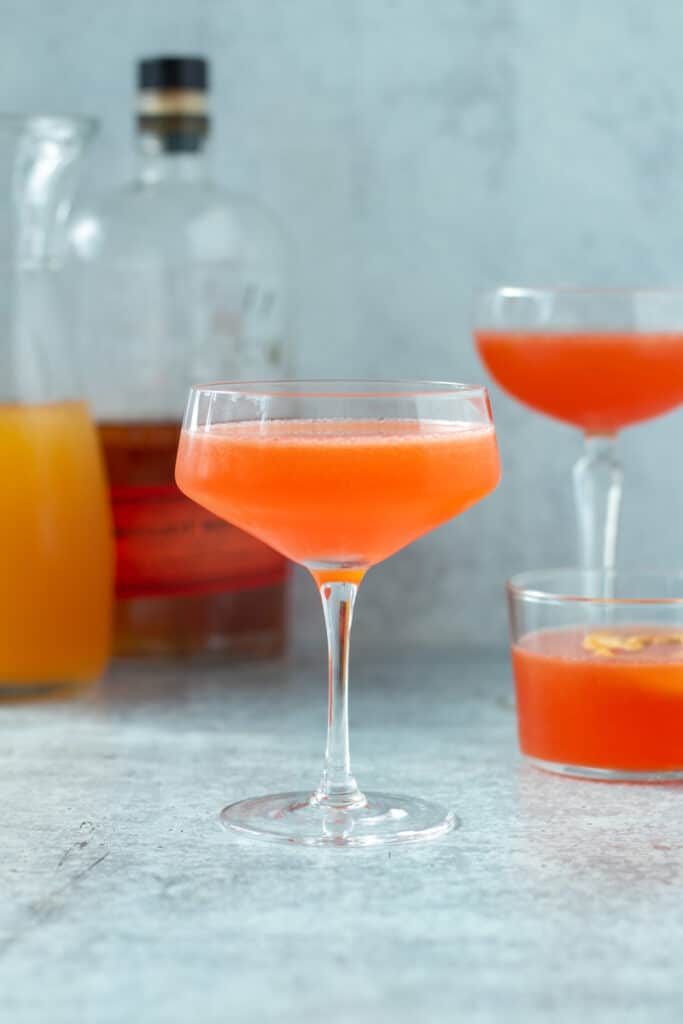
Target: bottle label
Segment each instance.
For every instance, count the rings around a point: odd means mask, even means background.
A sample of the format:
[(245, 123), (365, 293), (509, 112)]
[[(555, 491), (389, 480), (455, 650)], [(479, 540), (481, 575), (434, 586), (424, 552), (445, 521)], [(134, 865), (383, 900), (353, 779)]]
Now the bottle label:
[(111, 491), (117, 554), (117, 597), (124, 600), (137, 597), (195, 595), (256, 589), (281, 583), (286, 579), (287, 559), (258, 540), (221, 520), (185, 497), (175, 485), (155, 486), (114, 486)]

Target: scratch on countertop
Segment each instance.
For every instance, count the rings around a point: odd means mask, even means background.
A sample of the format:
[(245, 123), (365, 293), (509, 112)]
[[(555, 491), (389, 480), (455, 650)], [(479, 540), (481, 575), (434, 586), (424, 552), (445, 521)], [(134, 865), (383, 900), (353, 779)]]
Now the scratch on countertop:
[[(64, 901), (61, 897), (76, 886), (82, 879), (102, 863), (110, 854), (110, 850), (106, 850), (100, 856), (81, 869), (73, 873), (64, 883), (27, 905), (27, 918), (5, 938), (0, 938), (0, 960), (5, 955), (20, 941), (56, 914), (64, 905)], [(87, 840), (76, 844), (68, 849), (60, 860), (58, 867), (62, 865), (73, 848), (87, 846)]]
[[(75, 842), (68, 847), (64, 852), (58, 862), (57, 867), (61, 868), (74, 851), (86, 848), (90, 842), (90, 838), (86, 838)], [(85, 820), (80, 823), (79, 828), (81, 832), (85, 831), (91, 838), (95, 831), (95, 827), (92, 822)]]

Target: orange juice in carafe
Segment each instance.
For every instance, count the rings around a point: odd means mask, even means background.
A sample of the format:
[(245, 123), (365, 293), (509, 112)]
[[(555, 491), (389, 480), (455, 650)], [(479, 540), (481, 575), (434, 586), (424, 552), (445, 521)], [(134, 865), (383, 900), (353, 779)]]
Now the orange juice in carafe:
[(0, 690), (87, 682), (98, 677), (109, 657), (113, 561), (110, 518), (103, 466), (96, 433), (84, 401), (0, 405), (0, 621)]
[(79, 308), (83, 289), (65, 258), (66, 226), (81, 157), (96, 125), (87, 119), (55, 116), (0, 115), (0, 436), (0, 697), (86, 682), (99, 676), (108, 658), (112, 580), (111, 534), (102, 461), (97, 438), (78, 380), (83, 354), (78, 345)]

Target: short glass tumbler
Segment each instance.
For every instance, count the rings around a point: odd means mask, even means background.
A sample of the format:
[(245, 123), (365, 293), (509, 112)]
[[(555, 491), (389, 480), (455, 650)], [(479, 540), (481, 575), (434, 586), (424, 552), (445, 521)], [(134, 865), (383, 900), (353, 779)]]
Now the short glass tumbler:
[(604, 781), (661, 782), (683, 779), (683, 571), (640, 573), (570, 569), (526, 573), (513, 577), (507, 585), (510, 620), (512, 661), (517, 703), (519, 741), (522, 752), (534, 766), (563, 774)]

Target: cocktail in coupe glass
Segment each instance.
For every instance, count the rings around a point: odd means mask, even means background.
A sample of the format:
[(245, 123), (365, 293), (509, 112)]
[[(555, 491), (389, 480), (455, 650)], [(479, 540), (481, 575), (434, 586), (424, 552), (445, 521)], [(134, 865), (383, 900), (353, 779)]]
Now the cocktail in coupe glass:
[(329, 714), (325, 764), (320, 783), (313, 792), (289, 792), (249, 799), (228, 806), (220, 813), (223, 825), (261, 838), (313, 845), (370, 845), (428, 840), (448, 832), (455, 824), (451, 812), (423, 799), (360, 791), (350, 769), (347, 690), (350, 628), (357, 589), (367, 569), (483, 498), (499, 483), (499, 460), (487, 389), (459, 384), (352, 381), (221, 383), (191, 389), (178, 452), (175, 480), (191, 499), (260, 539), (311, 571), (321, 596), (329, 646)]
[(481, 359), (501, 388), (533, 409), (580, 428), (585, 434), (585, 453), (574, 466), (574, 486), (579, 535), (580, 564), (585, 568), (610, 568), (614, 566), (623, 471), (615, 453), (615, 438), (621, 429), (672, 410), (683, 401), (683, 289), (501, 288), (479, 294), (475, 316), (475, 339)]

